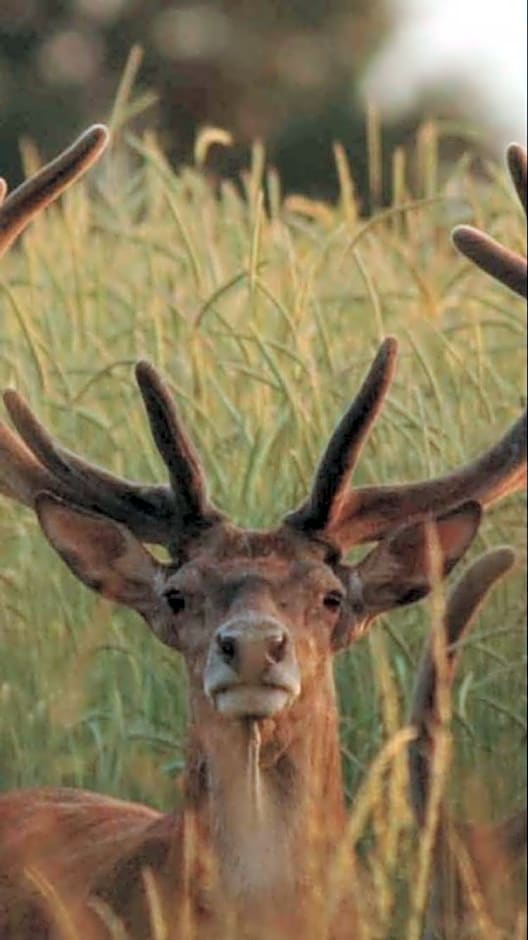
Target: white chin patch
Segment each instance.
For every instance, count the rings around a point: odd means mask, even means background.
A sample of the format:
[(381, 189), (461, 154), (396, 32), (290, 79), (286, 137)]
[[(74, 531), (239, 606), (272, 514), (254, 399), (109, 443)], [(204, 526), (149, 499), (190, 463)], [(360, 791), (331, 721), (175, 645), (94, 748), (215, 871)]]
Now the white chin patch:
[(214, 703), (218, 712), (227, 717), (234, 718), (260, 718), (271, 717), (286, 707), (293, 699), (291, 693), (283, 689), (263, 686), (235, 686), (230, 689), (226, 689), (214, 695)]

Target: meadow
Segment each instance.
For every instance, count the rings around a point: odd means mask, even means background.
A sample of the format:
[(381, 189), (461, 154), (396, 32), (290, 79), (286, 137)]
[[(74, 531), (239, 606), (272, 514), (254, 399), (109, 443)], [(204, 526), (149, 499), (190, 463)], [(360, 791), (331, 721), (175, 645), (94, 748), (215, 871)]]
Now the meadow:
[[(510, 246), (524, 251), (523, 219), (502, 167), (489, 164), (484, 175), (474, 175), (469, 154), (447, 168), (438, 162), (437, 127), (425, 125), (410, 156), (393, 155), (395, 204), (364, 219), (354, 195), (354, 171), (336, 146), (342, 196), (336, 207), (281, 194), (279, 178), (264, 169), (263, 148), (257, 143), (241, 192), (226, 182), (215, 192), (200, 167), (214, 134), (198, 139), (195, 166), (173, 172), (153, 136), (121, 137), (97, 167), (31, 226), (15, 250), (4, 257), (0, 272), (0, 386), (15, 386), (64, 445), (119, 474), (137, 480), (163, 480), (133, 377), (133, 363), (147, 357), (165, 374), (206, 467), (213, 501), (238, 523), (258, 528), (273, 525), (305, 497), (321, 448), (360, 382), (382, 337), (392, 333), (400, 342), (399, 368), (392, 390), (361, 459), (357, 484), (415, 480), (440, 474), (464, 462), (494, 442), (516, 418), (525, 400), (525, 318), (521, 301), (456, 255), (448, 234), (454, 223), (470, 220)], [(178, 656), (157, 642), (134, 614), (119, 610), (82, 588), (50, 549), (30, 512), (2, 498), (0, 507), (0, 790), (45, 784), (84, 787), (169, 809), (178, 801), (178, 777), (184, 764), (185, 678)], [(478, 818), (500, 818), (521, 803), (526, 785), (525, 497), (517, 494), (489, 510), (469, 558), (490, 546), (508, 543), (518, 552), (518, 567), (493, 594), (465, 646), (453, 702), (454, 767), (450, 773), (449, 798), (456, 814)], [(426, 602), (381, 619), (365, 640), (340, 657), (336, 666), (347, 796), (362, 792), (359, 843), (377, 882), (387, 938), (408, 935), (417, 833), (405, 798), (406, 770), (401, 748), (395, 775), (368, 776), (381, 747), (405, 724), (416, 666), (432, 615)], [(28, 172), (39, 158), (27, 143), (24, 152)], [(372, 156), (372, 186), (376, 188), (376, 164)]]

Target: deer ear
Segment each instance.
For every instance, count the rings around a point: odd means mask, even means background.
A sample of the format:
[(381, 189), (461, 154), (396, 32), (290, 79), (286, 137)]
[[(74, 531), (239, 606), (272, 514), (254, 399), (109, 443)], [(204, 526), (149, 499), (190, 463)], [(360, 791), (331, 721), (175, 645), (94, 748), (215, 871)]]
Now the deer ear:
[(72, 571), (84, 584), (108, 598), (132, 608), (145, 616), (156, 602), (154, 587), (155, 574), (160, 566), (125, 526), (101, 516), (78, 509), (44, 492), (36, 498), (35, 507), (41, 526), (48, 540)]
[[(429, 593), (432, 587), (431, 554), (436, 544), (441, 557), (440, 575), (445, 577), (468, 549), (478, 530), (482, 514), (480, 503), (469, 501), (450, 511), (431, 520), (415, 522), (401, 527), (379, 544), (357, 567), (354, 574), (361, 592), (362, 603), (366, 617), (370, 619), (383, 612), (418, 601)], [(427, 532), (432, 525), (435, 531)]]

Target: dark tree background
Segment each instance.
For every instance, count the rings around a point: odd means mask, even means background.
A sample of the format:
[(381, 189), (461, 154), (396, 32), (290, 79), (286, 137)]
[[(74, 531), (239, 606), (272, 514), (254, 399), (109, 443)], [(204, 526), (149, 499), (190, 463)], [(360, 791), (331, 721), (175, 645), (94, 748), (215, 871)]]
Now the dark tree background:
[[(212, 153), (213, 169), (221, 174), (236, 175), (247, 159), (247, 146), (257, 137), (264, 139), (269, 159), (279, 170), (285, 190), (331, 199), (338, 190), (331, 143), (340, 139), (349, 154), (357, 187), (366, 199), (365, 117), (356, 92), (359, 77), (369, 57), (385, 35), (386, 24), (383, 0), (245, 0), (208, 0), (204, 2), (145, 0), (0, 0), (0, 143), (2, 152), (1, 171), (13, 185), (22, 175), (18, 146), (21, 136), (31, 136), (44, 156), (50, 157), (89, 122), (107, 119), (130, 48), (139, 43), (145, 53), (134, 91), (149, 89), (158, 93), (158, 102), (135, 121), (135, 130), (142, 125), (156, 128), (174, 165), (189, 158), (197, 129), (207, 123), (221, 126), (232, 132), (237, 145), (228, 151), (216, 147)], [(410, 131), (400, 126), (388, 131), (387, 152)]]

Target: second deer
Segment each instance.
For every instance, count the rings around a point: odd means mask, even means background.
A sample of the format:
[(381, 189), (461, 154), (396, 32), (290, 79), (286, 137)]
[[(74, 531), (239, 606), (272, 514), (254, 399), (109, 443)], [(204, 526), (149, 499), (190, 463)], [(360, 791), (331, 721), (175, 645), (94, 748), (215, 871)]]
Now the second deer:
[[(464, 936), (474, 936), (475, 927), (479, 928), (478, 935), (488, 937), (519, 936), (526, 915), (524, 873), (526, 850), (526, 808), (519, 810), (506, 820), (493, 824), (455, 822), (442, 801), (434, 827), (433, 880), (427, 928), (424, 940), (459, 940)], [(410, 747), (410, 770), (412, 799), (419, 826), (425, 826), (431, 792), (431, 776), (436, 735), (445, 719), (439, 699), (442, 693), (450, 698), (463, 640), (488, 592), (498, 580), (512, 568), (516, 557), (510, 548), (491, 549), (469, 567), (450, 594), (445, 607), (439, 651), (432, 638), (426, 646), (418, 671), (410, 719), (418, 734)]]

